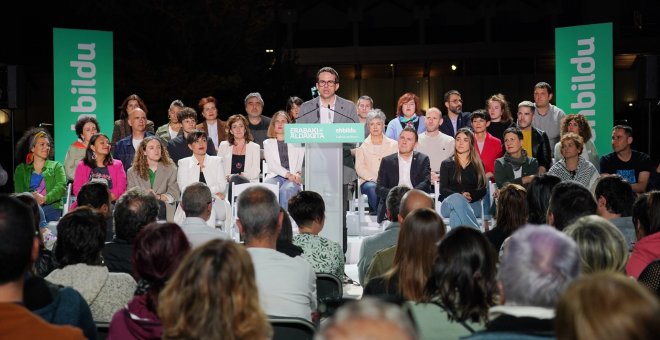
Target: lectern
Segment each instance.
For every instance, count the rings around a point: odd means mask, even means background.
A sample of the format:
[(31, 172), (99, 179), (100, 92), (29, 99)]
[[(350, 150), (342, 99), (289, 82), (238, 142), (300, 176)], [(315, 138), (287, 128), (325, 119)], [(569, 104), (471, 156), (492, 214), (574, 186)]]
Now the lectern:
[(324, 200), (326, 208), (326, 218), (324, 227), (320, 235), (338, 243), (343, 244), (343, 217), (345, 213), (343, 205), (343, 162), (342, 143), (355, 143), (364, 141), (364, 125), (359, 123), (336, 123), (332, 124), (286, 124), (285, 129), (285, 143), (303, 143), (305, 147), (304, 178), (304, 190), (318, 192)]

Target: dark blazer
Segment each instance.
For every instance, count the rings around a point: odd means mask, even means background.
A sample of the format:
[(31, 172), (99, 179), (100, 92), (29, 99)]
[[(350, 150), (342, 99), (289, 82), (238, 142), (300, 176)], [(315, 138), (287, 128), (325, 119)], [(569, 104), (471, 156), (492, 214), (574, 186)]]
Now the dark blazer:
[[(357, 114), (357, 110), (355, 104), (352, 102), (342, 98), (336, 95), (336, 98), (334, 110), (338, 112), (334, 113), (333, 123), (359, 123), (359, 118)], [(300, 108), (300, 116), (296, 119), (296, 123), (319, 123), (320, 119), (320, 112), (319, 108), (320, 98), (316, 97), (302, 104)]]
[(547, 172), (552, 165), (552, 150), (550, 145), (549, 138), (546, 133), (538, 129), (532, 127), (532, 157), (536, 158), (539, 166), (544, 166)]
[[(439, 128), (441, 132), (449, 136), (454, 137), (456, 133), (454, 129), (450, 119), (447, 115), (443, 115), (443, 121)], [(471, 123), (470, 119), (471, 113), (469, 112), (462, 112), (457, 119), (457, 130), (463, 127), (471, 127)]]
[[(131, 134), (132, 131), (130, 126), (127, 122), (127, 118), (123, 118), (115, 121), (113, 130), (111, 143), (113, 146), (120, 140)], [(154, 124), (152, 120), (147, 120), (146, 131), (154, 133)]]
[[(382, 159), (379, 167), (377, 183), (377, 194), (379, 198), (378, 217), (380, 223), (385, 216), (385, 201), (390, 189), (398, 185), (399, 181), (399, 173), (398, 152), (387, 156)], [(430, 160), (428, 156), (419, 152), (415, 151), (413, 152), (410, 177), (414, 189), (418, 189), (429, 193), (431, 189), (430, 164)]]
[(504, 157), (496, 159), (495, 166), (495, 177), (496, 183), (498, 188), (502, 188), (506, 183), (513, 183), (517, 184), (522, 185), (522, 177), (532, 175), (538, 174), (538, 162), (535, 158), (531, 157), (527, 157), (527, 162), (522, 165), (522, 173), (520, 178), (514, 178), (514, 174), (512, 165), (505, 161)]
[[(135, 154), (135, 150), (133, 146), (132, 139), (132, 135), (128, 135), (117, 142), (113, 148), (113, 158), (121, 161), (123, 165), (125, 173), (132, 165), (133, 159)], [(152, 136), (154, 135), (152, 132), (146, 131), (144, 137)]]
[[(170, 157), (176, 165), (179, 160), (188, 157), (192, 156), (192, 150), (189, 148), (183, 133), (182, 131), (177, 137), (169, 141), (167, 145), (167, 149)], [(209, 137), (207, 140), (207, 154), (210, 155), (215, 156), (217, 153), (212, 141)]]

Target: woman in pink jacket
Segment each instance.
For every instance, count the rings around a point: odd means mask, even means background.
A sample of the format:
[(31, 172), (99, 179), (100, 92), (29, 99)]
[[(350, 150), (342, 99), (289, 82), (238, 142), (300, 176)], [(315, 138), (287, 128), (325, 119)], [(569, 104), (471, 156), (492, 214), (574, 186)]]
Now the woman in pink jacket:
[(127, 178), (121, 161), (112, 159), (110, 140), (105, 134), (95, 134), (90, 139), (85, 156), (77, 165), (74, 177), (73, 188), (73, 194), (77, 195), (83, 185), (89, 182), (101, 182), (105, 183), (110, 191), (111, 202), (115, 201), (126, 191), (127, 183)]

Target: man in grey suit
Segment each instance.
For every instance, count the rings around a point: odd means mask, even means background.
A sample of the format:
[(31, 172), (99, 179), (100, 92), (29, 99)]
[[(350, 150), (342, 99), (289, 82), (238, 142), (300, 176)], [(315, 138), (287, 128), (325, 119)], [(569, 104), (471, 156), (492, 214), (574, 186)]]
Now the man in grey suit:
[[(331, 67), (323, 67), (317, 72), (316, 79), (316, 86), (319, 92), (319, 96), (303, 103), (300, 109), (300, 114), (296, 120), (296, 123), (320, 123), (324, 124), (333, 123), (360, 123), (356, 107), (354, 103), (340, 97), (335, 93), (339, 88), (339, 76), (336, 70)], [(353, 183), (357, 178), (354, 158), (351, 154), (351, 148), (356, 146), (353, 144), (344, 144), (343, 147), (343, 211), (348, 211), (348, 200), (352, 196), (349, 191), (349, 185)], [(346, 251), (347, 247), (346, 237), (347, 233), (345, 213), (342, 218), (343, 222), (343, 250)]]
[(209, 227), (205, 222), (210, 218), (213, 203), (211, 192), (206, 183), (196, 182), (187, 187), (184, 191), (181, 202), (182, 208), (186, 215), (186, 217), (181, 226), (192, 247), (194, 248), (210, 240), (217, 239), (230, 239), (229, 235), (219, 229)]

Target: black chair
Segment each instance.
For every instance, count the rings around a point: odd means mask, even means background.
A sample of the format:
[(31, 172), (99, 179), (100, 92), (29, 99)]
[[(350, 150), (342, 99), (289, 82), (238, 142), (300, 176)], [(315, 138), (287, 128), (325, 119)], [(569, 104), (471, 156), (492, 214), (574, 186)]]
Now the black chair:
[(107, 322), (95, 321), (97, 332), (98, 340), (104, 340), (107, 338), (109, 331), (109, 322)]
[(638, 278), (638, 282), (643, 285), (649, 288), (655, 295), (660, 297), (660, 258), (650, 263), (642, 272)]
[(317, 273), (316, 278), (318, 309), (322, 318), (323, 318), (332, 316), (338, 307), (339, 308), (343, 303), (343, 284), (340, 278), (333, 274), (327, 273)]
[(316, 330), (314, 324), (306, 319), (294, 317), (281, 317), (269, 316), (269, 321), (274, 330), (273, 340), (313, 340)]

